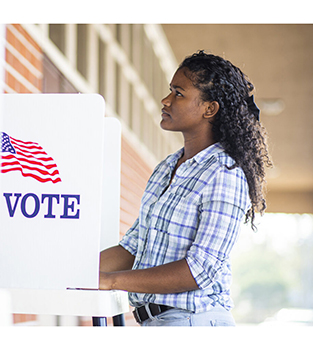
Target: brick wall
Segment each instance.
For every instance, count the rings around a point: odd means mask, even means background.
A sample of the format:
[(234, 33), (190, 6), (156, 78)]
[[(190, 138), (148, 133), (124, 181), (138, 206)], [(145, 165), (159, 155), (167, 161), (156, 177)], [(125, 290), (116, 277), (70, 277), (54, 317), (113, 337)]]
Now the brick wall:
[(120, 230), (121, 238), (133, 223), (138, 216), (141, 198), (143, 194), (148, 179), (152, 172), (152, 170), (131, 146), (123, 136), (122, 140), (121, 155), (121, 195)]
[(6, 30), (6, 36), (7, 40), (6, 45), (6, 53), (5, 79), (6, 85), (5, 92), (28, 93), (37, 93), (42, 91), (42, 52), (40, 48), (36, 43), (20, 25), (7, 25)]

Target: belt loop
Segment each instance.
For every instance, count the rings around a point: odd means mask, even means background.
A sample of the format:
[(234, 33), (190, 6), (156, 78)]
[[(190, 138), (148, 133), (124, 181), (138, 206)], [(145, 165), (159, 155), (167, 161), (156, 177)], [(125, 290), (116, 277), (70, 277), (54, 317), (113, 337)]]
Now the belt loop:
[(145, 308), (148, 315), (150, 319), (154, 320), (156, 318), (151, 314), (150, 307), (150, 303), (146, 303), (148, 304), (145, 304)]
[(151, 303), (149, 305), (150, 312), (155, 315), (157, 315), (163, 312), (162, 311), (161, 305), (157, 304)]

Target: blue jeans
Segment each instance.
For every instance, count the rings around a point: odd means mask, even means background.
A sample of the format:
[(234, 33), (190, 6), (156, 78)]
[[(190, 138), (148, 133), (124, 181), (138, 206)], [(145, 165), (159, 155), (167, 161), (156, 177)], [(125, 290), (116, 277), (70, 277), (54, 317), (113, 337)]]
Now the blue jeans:
[(218, 304), (210, 310), (200, 313), (196, 313), (181, 309), (171, 309), (166, 311), (143, 322), (140, 326), (188, 326), (186, 327), (195, 326), (209, 326), (213, 327), (222, 326), (235, 326), (235, 322), (231, 313)]

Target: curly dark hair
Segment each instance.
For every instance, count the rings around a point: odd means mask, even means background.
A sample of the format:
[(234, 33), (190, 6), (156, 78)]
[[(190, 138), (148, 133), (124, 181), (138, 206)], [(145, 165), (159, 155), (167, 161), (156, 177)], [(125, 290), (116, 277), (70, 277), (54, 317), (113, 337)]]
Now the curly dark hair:
[(257, 211), (263, 214), (266, 208), (266, 203), (264, 195), (263, 186), (265, 182), (265, 166), (272, 166), (266, 142), (266, 131), (256, 117), (253, 110), (249, 109), (247, 101), (254, 88), (252, 84), (239, 68), (235, 66), (230, 62), (218, 56), (208, 54), (201, 50), (194, 54), (185, 58), (179, 67), (179, 69), (186, 67), (185, 74), (192, 81), (193, 85), (201, 91), (201, 97), (203, 101), (217, 101), (219, 104), (219, 109), (212, 123), (212, 130), (214, 135), (215, 141), (220, 142), (226, 152), (235, 160), (235, 164), (230, 168), (240, 167), (243, 169), (249, 186), (249, 194), (251, 202), (251, 207), (246, 214), (245, 223), (251, 221), (251, 226), (255, 231), (254, 218)]

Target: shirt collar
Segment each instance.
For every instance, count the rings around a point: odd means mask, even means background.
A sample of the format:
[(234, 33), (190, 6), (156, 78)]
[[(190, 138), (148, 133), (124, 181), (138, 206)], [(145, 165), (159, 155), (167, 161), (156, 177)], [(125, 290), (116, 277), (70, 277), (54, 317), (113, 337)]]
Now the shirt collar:
[[(214, 143), (205, 149), (196, 154), (194, 157), (187, 161), (192, 162), (193, 160), (199, 164), (200, 164), (205, 161), (212, 157), (212, 156), (222, 152), (224, 152), (224, 150), (220, 143)], [(184, 148), (182, 148), (173, 154), (167, 157), (166, 162), (170, 167), (174, 167), (178, 160), (179, 159), (180, 159), (184, 152)]]

